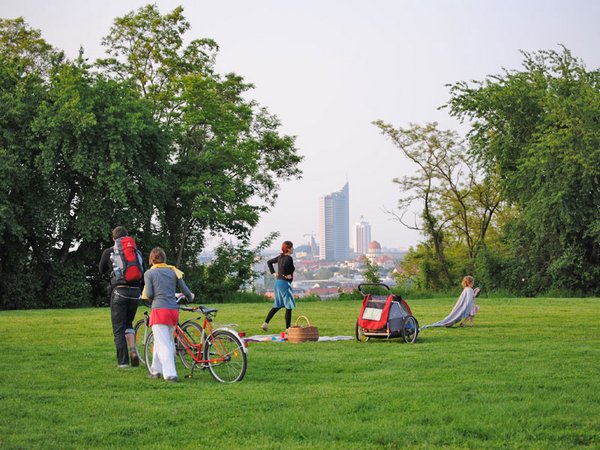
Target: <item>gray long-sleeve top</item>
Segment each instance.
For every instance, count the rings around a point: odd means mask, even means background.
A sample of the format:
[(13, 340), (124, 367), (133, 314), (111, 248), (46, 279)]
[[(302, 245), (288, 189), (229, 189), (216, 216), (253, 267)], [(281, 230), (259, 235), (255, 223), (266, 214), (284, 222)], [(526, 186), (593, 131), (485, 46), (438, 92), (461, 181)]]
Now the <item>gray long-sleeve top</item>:
[(165, 309), (178, 309), (176, 294), (179, 289), (190, 301), (193, 300), (194, 296), (182, 278), (178, 279), (175, 271), (170, 268), (154, 268), (145, 272), (144, 276), (146, 296), (152, 300), (152, 309), (164, 308)]

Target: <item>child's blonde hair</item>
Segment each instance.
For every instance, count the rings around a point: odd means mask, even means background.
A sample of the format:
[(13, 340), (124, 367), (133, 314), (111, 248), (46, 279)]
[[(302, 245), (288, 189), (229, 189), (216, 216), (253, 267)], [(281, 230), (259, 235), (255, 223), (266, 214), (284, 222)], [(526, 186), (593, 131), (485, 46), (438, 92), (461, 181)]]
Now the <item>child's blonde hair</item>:
[(472, 286), (474, 283), (474, 277), (469, 275), (470, 276), (465, 276), (462, 281), (462, 287), (464, 288), (468, 286)]

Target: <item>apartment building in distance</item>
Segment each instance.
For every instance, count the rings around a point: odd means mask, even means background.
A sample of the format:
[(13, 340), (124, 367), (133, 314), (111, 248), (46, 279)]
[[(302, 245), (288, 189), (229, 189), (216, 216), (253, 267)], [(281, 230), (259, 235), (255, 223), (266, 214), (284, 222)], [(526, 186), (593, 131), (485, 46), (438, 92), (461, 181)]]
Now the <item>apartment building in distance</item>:
[(369, 243), (371, 242), (371, 227), (369, 223), (364, 220), (363, 216), (361, 216), (360, 220), (354, 224), (353, 235), (353, 250), (356, 255), (363, 255), (367, 253)]

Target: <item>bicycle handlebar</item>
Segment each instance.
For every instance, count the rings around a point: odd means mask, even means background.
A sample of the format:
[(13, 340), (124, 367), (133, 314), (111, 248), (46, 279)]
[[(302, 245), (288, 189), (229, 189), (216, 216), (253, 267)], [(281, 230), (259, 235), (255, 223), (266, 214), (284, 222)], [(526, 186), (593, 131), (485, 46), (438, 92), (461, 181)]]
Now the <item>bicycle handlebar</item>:
[[(188, 300), (183, 293), (177, 293), (176, 296), (176, 301), (179, 306), (183, 302), (187, 303)], [(152, 306), (152, 299), (144, 299), (141, 295), (138, 297), (138, 301), (144, 304), (145, 307), (151, 308)], [(179, 307), (182, 309), (184, 308)]]
[(179, 309), (192, 312), (199, 311), (210, 320), (212, 319), (208, 316), (215, 315), (218, 310), (219, 309), (209, 308), (199, 305), (196, 306), (187, 307), (185, 306), (179, 306)]
[(200, 309), (202, 310), (202, 308), (198, 306), (187, 307), (185, 306), (179, 306), (179, 309), (182, 310), (188, 311), (192, 311), (192, 312), (197, 310)]

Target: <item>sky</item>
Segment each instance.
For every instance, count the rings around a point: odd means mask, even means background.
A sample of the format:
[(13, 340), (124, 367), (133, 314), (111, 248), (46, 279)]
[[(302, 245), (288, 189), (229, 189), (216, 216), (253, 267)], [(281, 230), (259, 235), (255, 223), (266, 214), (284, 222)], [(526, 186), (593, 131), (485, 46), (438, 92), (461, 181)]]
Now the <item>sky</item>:
[[(281, 133), (294, 136), (299, 153), (304, 156), (301, 179), (282, 183), (276, 207), (262, 217), (251, 238), (254, 245), (272, 231), (279, 231), (281, 240), (292, 240), (296, 246), (309, 242), (307, 235), (319, 233), (319, 198), (350, 184), (350, 226), (362, 217), (371, 224), (372, 238), (385, 247), (406, 249), (423, 239), (417, 231), (406, 229), (388, 213), (394, 210), (402, 193), (392, 179), (410, 175), (415, 169), (371, 122), (380, 119), (398, 127), (437, 121), (442, 129), (452, 129), (464, 135), (468, 129), (439, 108), (449, 100), (449, 84), (461, 81), (479, 80), (507, 69), (519, 69), (523, 58), (520, 51), (559, 50), (562, 43), (591, 70), (600, 68), (600, 2), (593, 0), (238, 0), (219, 1), (185, 0), (155, 2), (163, 15), (181, 4), (191, 27), (185, 39), (213, 38), (220, 48), (215, 67), (220, 74), (235, 72), (256, 87), (248, 95), (281, 119)], [(136, 0), (0, 0), (0, 18), (23, 17), (31, 27), (41, 30), (44, 39), (75, 59), (81, 46), (91, 62), (105, 54), (100, 40), (107, 35), (114, 20), (149, 3)]]

